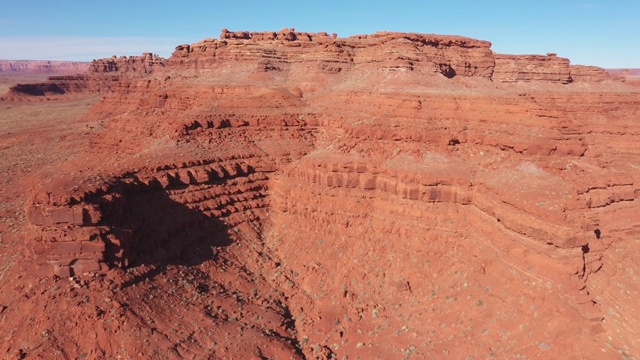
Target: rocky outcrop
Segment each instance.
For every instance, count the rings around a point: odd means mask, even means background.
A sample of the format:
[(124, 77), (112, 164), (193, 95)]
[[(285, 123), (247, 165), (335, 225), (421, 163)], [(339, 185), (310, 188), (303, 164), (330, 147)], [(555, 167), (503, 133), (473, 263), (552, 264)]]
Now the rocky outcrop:
[(335, 73), (347, 72), (358, 67), (369, 66), (379, 70), (397, 71), (412, 70), (433, 73), (439, 73), (447, 77), (466, 76), (491, 77), (493, 60), (489, 42), (456, 36), (447, 36), (406, 33), (381, 32), (371, 35), (360, 35), (342, 39), (326, 33), (309, 33), (297, 32), (293, 29), (284, 29), (279, 32), (230, 32), (224, 29), (219, 39), (207, 39), (195, 44), (178, 46), (169, 61), (171, 68), (188, 68), (211, 69), (221, 64), (237, 61), (252, 63), (266, 71), (294, 71), (298, 68), (309, 69), (314, 72)]
[[(204, 238), (224, 229), (215, 223), (224, 221), (234, 226), (246, 222), (255, 228), (264, 215), (264, 178), (248, 164), (217, 159), (188, 164), (163, 166), (154, 171), (143, 171), (85, 187), (84, 191), (65, 196), (48, 194), (35, 194), (27, 209), (27, 218), (33, 226), (33, 240), (29, 246), (38, 274), (53, 274), (65, 277), (106, 270), (110, 266), (124, 267), (133, 264), (165, 261), (202, 242)], [(158, 221), (165, 226), (158, 227)]]
[(150, 53), (144, 53), (140, 56), (126, 56), (98, 59), (91, 62), (88, 71), (89, 74), (95, 73), (100, 74), (108, 73), (123, 74), (150, 74), (165, 67), (165, 59), (157, 55)]
[(622, 76), (613, 75), (602, 68), (594, 66), (576, 65), (571, 65), (571, 75), (572, 81), (577, 82), (599, 82), (611, 80), (616, 80), (620, 81), (624, 79)]
[(47, 82), (30, 84), (18, 84), (10, 88), (8, 93), (1, 97), (6, 100), (18, 100), (30, 97), (45, 99), (54, 98), (58, 95), (71, 94), (95, 93), (102, 94), (113, 92), (115, 88), (124, 84), (120, 77), (142, 77), (164, 69), (166, 65), (166, 59), (151, 53), (145, 53), (140, 56), (127, 56), (98, 59), (90, 63), (83, 63), (83, 74), (50, 76)]
[(230, 31), (226, 29), (222, 29), (219, 39), (234, 39), (260, 41), (273, 41), (277, 40), (292, 41), (300, 41), (305, 42), (335, 39), (337, 38), (337, 34), (330, 35), (325, 32), (316, 33), (296, 32), (294, 28), (285, 28), (278, 32), (272, 32), (268, 31), (262, 32), (236, 31)]
[(24, 73), (27, 74), (78, 74), (83, 73), (89, 69), (89, 63), (83, 62), (57, 61), (22, 60), (0, 60), (0, 74)]
[(9, 91), (0, 99), (9, 100), (31, 100), (41, 98), (46, 99), (55, 98), (61, 95), (71, 94), (94, 93), (98, 91), (93, 87), (94, 82), (89, 81), (88, 77), (84, 75), (68, 75), (64, 76), (50, 76), (47, 82), (23, 84), (17, 84), (9, 88)]
[(571, 82), (571, 72), (569, 63), (569, 59), (560, 57), (553, 53), (550, 53), (545, 56), (541, 55), (511, 55), (495, 54), (495, 68), (493, 74), (494, 81), (509, 82), (534, 81), (542, 81), (556, 83), (566, 84)]
[(9, 96), (18, 96), (20, 95), (31, 96), (60, 95), (65, 93), (65, 90), (55, 83), (38, 83), (34, 84), (18, 84), (10, 88), (9, 92)]

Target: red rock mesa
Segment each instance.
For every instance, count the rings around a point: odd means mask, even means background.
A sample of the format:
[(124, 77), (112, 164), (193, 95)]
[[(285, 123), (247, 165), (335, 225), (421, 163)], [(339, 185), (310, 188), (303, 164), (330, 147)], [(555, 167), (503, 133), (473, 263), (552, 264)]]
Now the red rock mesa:
[[(64, 356), (202, 358), (511, 358), (616, 358), (640, 355), (639, 250), (640, 126), (640, 90), (598, 67), (573, 65), (558, 55), (507, 55), (493, 53), (490, 42), (455, 36), (386, 32), (348, 37), (283, 29), (279, 32), (222, 32), (221, 37), (178, 46), (168, 60), (151, 54), (95, 60), (82, 75), (53, 77), (45, 83), (15, 86), (5, 97), (5, 104), (42, 99), (61, 102), (70, 96), (101, 96), (82, 119), (96, 127), (82, 136), (70, 138), (79, 154), (47, 165), (26, 179), (31, 185), (22, 229), (26, 258), (13, 268), (25, 269), (34, 293), (19, 301), (2, 294), (4, 324), (14, 324), (2, 351), (46, 357), (48, 349), (58, 349)], [(50, 310), (56, 304), (55, 313), (21, 323), (26, 311)]]

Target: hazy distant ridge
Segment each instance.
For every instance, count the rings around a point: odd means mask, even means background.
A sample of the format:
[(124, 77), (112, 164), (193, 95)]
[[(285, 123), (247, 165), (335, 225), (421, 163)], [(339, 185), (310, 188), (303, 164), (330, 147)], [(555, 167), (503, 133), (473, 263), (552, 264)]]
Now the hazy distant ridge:
[(87, 69), (90, 63), (86, 62), (60, 61), (36, 60), (0, 60), (0, 74), (13, 73), (44, 74), (69, 74), (84, 73)]

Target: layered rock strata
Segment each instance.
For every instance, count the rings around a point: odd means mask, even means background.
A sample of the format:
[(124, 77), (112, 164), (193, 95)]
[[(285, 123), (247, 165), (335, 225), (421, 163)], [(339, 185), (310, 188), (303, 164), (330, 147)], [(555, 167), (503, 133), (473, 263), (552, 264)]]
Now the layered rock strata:
[(194, 71), (200, 73), (210, 71), (221, 65), (227, 67), (237, 61), (254, 63), (255, 77), (262, 72), (319, 74), (314, 79), (310, 78), (308, 84), (317, 81), (324, 85), (328, 75), (361, 71), (369, 68), (373, 71), (413, 71), (440, 74), (448, 78), (459, 77), (483, 77), (499, 82), (546, 82), (566, 84), (575, 81), (602, 81), (619, 79), (599, 67), (575, 65), (570, 67), (570, 59), (559, 57), (554, 53), (544, 55), (508, 55), (491, 52), (491, 42), (456, 36), (432, 35), (413, 33), (380, 32), (370, 35), (358, 35), (339, 39), (335, 34), (298, 32), (293, 29), (284, 29), (279, 32), (233, 32), (223, 29), (219, 39), (206, 39), (197, 43), (178, 45), (169, 60), (151, 53), (144, 53), (140, 56), (121, 56), (94, 60), (88, 67), (87, 77), (54, 77), (46, 84), (13, 87), (8, 98), (24, 93), (28, 95), (56, 95), (65, 92), (91, 92), (108, 93), (116, 90), (121, 77), (144, 76), (155, 73), (166, 74), (179, 69)]
[(279, 32), (222, 32), (220, 38), (179, 46), (169, 60), (149, 55), (95, 61), (83, 78), (53, 78), (72, 92), (98, 92), (102, 98), (89, 115), (103, 122), (103, 129), (91, 139), (94, 163), (69, 163), (75, 177), (54, 174), (37, 184), (28, 206), (28, 249), (38, 274), (82, 277), (125, 269), (162, 269), (168, 265), (230, 267), (252, 286), (278, 289), (286, 324), (281, 332), (288, 356), (327, 357), (435, 358), (445, 356), (503, 357), (518, 353), (533, 357), (569, 358), (594, 354), (636, 354), (639, 348), (632, 334), (638, 319), (631, 311), (615, 317), (613, 310), (635, 306), (638, 301), (617, 290), (634, 277), (618, 268), (638, 231), (637, 118), (640, 114), (639, 91), (604, 75), (598, 68), (576, 67), (554, 54), (517, 56), (494, 54), (488, 42), (461, 37), (383, 32), (346, 38), (284, 29)]
[(552, 52), (545, 56), (539, 55), (509, 55), (495, 54), (495, 67), (493, 77), (496, 80), (504, 82), (535, 81), (543, 81), (556, 82), (566, 84), (571, 82), (571, 72), (569, 63), (569, 59), (559, 57)]

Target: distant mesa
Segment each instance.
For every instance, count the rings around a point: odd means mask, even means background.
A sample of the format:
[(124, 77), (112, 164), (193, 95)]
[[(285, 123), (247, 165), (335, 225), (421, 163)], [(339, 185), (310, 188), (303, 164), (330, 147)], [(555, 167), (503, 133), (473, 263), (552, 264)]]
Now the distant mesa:
[(616, 77), (624, 79), (627, 83), (640, 86), (640, 68), (629, 68), (625, 69), (624, 68), (620, 69), (606, 69), (606, 71)]
[(27, 74), (48, 74), (67, 75), (83, 73), (90, 67), (88, 62), (59, 61), (37, 60), (0, 60), (0, 74), (22, 73)]

